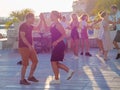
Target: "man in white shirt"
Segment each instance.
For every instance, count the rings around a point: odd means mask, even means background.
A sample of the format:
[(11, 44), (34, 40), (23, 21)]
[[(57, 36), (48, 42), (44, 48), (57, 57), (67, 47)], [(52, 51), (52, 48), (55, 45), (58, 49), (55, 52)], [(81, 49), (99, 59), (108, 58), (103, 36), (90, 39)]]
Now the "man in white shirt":
[(116, 5), (112, 5), (111, 8), (112, 15), (110, 15), (110, 20), (114, 23), (115, 27), (113, 28), (117, 30), (115, 38), (114, 37), (113, 43), (115, 47), (118, 51), (118, 53), (116, 57), (116, 59), (119, 59), (120, 57), (120, 45), (119, 47), (118, 42), (120, 42), (120, 12), (117, 7)]

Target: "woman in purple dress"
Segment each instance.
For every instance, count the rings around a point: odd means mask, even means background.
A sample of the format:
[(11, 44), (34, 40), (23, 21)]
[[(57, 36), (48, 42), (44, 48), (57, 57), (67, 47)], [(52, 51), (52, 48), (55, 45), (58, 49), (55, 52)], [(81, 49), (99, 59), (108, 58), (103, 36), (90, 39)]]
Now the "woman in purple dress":
[(58, 84), (60, 83), (59, 76), (59, 69), (62, 69), (66, 71), (67, 72), (68, 72), (67, 80), (68, 80), (72, 77), (73, 73), (73, 70), (69, 69), (68, 67), (61, 63), (59, 62), (62, 61), (63, 61), (64, 56), (65, 44), (63, 40), (64, 40), (65, 36), (65, 31), (63, 27), (59, 21), (60, 17), (61, 17), (59, 12), (57, 11), (52, 11), (50, 17), (52, 21), (52, 25), (51, 23), (50, 27), (48, 27), (45, 21), (45, 19), (43, 19), (45, 27), (50, 30), (52, 39), (52, 49), (51, 62), (52, 68), (55, 76), (55, 80), (52, 81), (51, 84)]
[(78, 34), (79, 23), (78, 18), (76, 14), (72, 14), (72, 19), (70, 24), (71, 34), (71, 47), (74, 54), (74, 59), (78, 59), (79, 45), (79, 32)]

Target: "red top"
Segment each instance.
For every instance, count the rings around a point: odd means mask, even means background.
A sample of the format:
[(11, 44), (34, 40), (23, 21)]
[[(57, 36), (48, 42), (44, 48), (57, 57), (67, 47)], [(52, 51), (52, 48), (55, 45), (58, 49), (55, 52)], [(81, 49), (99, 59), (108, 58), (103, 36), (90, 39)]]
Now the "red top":
[(33, 26), (31, 25), (29, 26), (25, 23), (24, 23), (20, 25), (19, 32), (19, 48), (26, 47), (28, 48), (28, 46), (24, 43), (22, 39), (21, 40), (20, 32), (24, 32), (25, 34), (25, 36), (28, 42), (32, 45), (32, 34)]

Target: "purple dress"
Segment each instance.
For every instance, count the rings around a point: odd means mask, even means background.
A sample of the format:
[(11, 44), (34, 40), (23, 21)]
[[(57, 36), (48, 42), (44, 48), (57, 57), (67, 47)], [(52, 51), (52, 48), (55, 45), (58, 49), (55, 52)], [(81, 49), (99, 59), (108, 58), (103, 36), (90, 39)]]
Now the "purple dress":
[[(61, 41), (54, 47), (52, 47), (52, 50), (51, 61), (63, 61), (64, 56), (65, 44), (63, 40)], [(57, 29), (55, 25), (50, 28), (52, 40), (52, 43), (57, 40), (62, 36), (61, 34)]]
[(82, 25), (81, 34), (81, 39), (88, 39), (87, 27), (87, 23), (84, 19), (82, 22), (81, 20), (81, 27)]
[(84, 27), (81, 31), (81, 39), (88, 39), (88, 37), (87, 28)]
[(79, 39), (79, 34), (77, 30), (77, 27), (73, 27), (71, 33), (71, 38), (74, 40)]
[(73, 23), (72, 21), (71, 26), (72, 27), (71, 34), (71, 38), (74, 40), (79, 39), (78, 26), (76, 25), (80, 23)]

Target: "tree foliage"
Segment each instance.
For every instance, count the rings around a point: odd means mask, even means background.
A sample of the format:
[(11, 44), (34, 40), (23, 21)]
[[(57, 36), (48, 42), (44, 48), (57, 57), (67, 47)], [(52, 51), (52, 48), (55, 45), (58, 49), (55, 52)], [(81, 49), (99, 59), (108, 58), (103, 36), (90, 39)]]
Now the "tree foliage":
[(31, 9), (22, 9), (24, 10), (16, 11), (12, 11), (9, 17), (11, 18), (13, 19), (11, 19), (5, 23), (6, 29), (10, 29), (9, 28), (12, 24), (17, 22), (24, 21), (26, 14), (30, 12), (35, 12)]
[(34, 11), (31, 9), (22, 9), (24, 10), (16, 11), (12, 11), (10, 15), (11, 18), (15, 18), (19, 20), (19, 21), (23, 21), (27, 13), (32, 12)]
[(120, 0), (97, 0), (97, 1), (94, 8), (93, 7), (92, 13), (96, 14), (97, 13), (104, 10), (110, 11), (110, 9), (111, 5), (116, 4), (120, 10)]
[[(73, 7), (74, 5), (73, 10), (74, 11), (76, 11), (76, 8), (74, 8), (75, 6), (76, 4), (76, 6), (79, 5), (79, 8), (82, 4), (83, 3), (79, 4), (81, 1), (86, 1), (87, 2), (86, 11), (89, 15), (95, 15), (99, 12), (105, 10), (110, 11), (110, 9), (111, 5), (116, 4), (120, 10), (120, 0), (75, 0), (77, 1), (73, 1)], [(82, 12), (80, 10), (76, 12)]]

